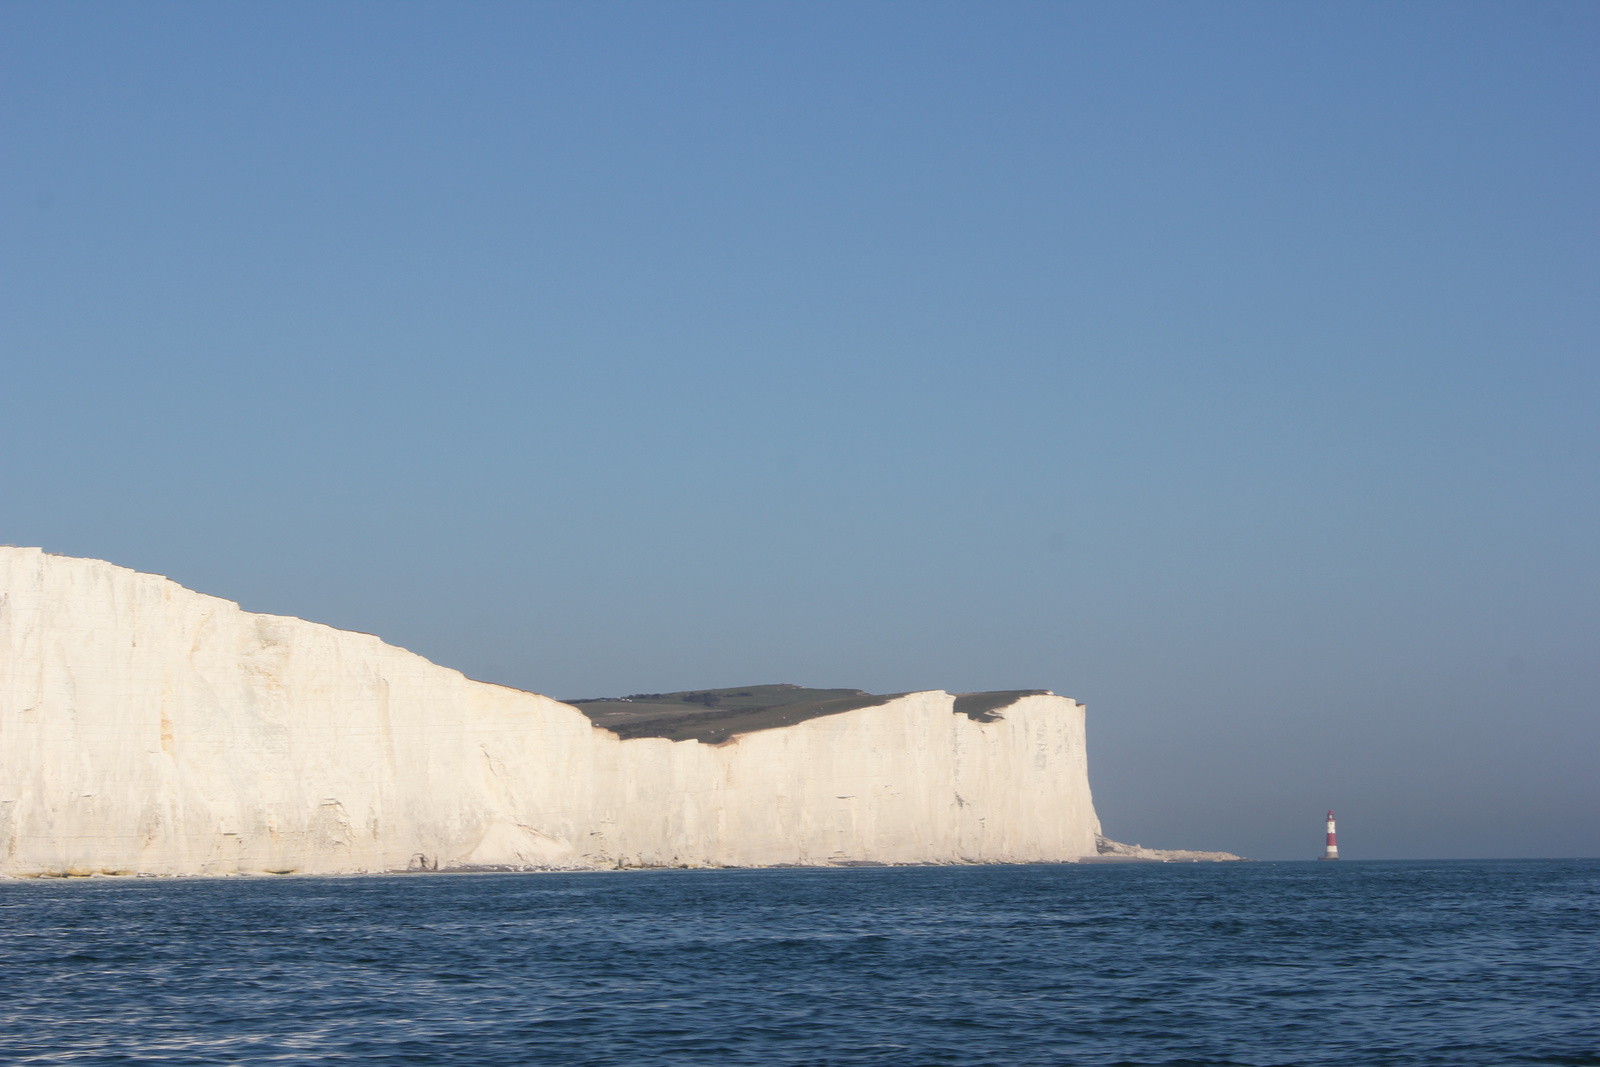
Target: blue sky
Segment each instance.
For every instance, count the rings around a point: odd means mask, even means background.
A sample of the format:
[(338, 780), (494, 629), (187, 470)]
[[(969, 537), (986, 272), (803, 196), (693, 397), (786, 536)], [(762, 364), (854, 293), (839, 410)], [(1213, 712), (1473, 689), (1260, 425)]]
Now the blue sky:
[(1332, 806), (1352, 857), (1600, 855), (1599, 278), (1600, 9), (1584, 4), (917, 4), (6, 4), (0, 7), (0, 540), (152, 571), (256, 609), (372, 632), (474, 676), (564, 697), (783, 681), (884, 691), (1047, 687), (1089, 703), (1092, 785), (1109, 835), (1146, 844), (1309, 859)]

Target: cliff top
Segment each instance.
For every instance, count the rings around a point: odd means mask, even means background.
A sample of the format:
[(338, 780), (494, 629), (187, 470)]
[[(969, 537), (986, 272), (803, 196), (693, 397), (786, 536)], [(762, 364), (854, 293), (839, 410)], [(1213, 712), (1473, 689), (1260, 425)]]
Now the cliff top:
[[(873, 694), (854, 688), (821, 689), (789, 684), (770, 684), (666, 693), (640, 693), (618, 698), (583, 698), (564, 701), (584, 713), (592, 723), (625, 739), (653, 737), (720, 745), (738, 734), (781, 728), (812, 719), (882, 705), (907, 693)], [(68, 573), (103, 572), (127, 578), (155, 579), (200, 598), (259, 619), (277, 619), (331, 633), (358, 634), (294, 617), (245, 612), (235, 602), (189, 590), (165, 576), (148, 574), (101, 560), (58, 555), (35, 548), (0, 545), (0, 558), (33, 556), (49, 560), (47, 568), (68, 567)], [(984, 723), (1001, 718), (1000, 712), (1024, 696), (1051, 694), (1047, 689), (955, 694), (954, 712)], [(416, 654), (385, 644), (397, 653), (420, 659)], [(381, 644), (383, 639), (371, 634), (359, 635)]]
[[(641, 693), (619, 698), (588, 698), (565, 701), (579, 709), (596, 724), (624, 738), (656, 737), (718, 744), (737, 734), (783, 727), (815, 718), (880, 705), (905, 694), (871, 694), (858, 689), (813, 689), (790, 684), (776, 684), (666, 693)], [(998, 711), (1024, 696), (1048, 694), (1049, 690), (1021, 690), (957, 695), (954, 711), (982, 722), (998, 718)]]

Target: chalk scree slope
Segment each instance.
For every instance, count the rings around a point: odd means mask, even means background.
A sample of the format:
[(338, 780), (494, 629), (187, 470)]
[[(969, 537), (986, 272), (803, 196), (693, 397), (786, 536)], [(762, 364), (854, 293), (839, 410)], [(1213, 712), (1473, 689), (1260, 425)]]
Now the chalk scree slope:
[(954, 712), (954, 696), (937, 690), (709, 744), (652, 737), (622, 740), (572, 707), (546, 697), (473, 680), (373, 637), (292, 618), (243, 612), (236, 604), (106, 562), (0, 547), (0, 875), (348, 873), (419, 869), (1070, 861), (1095, 854), (1099, 828), (1087, 780), (1083, 706), (1057, 695), (1024, 695), (985, 722)]

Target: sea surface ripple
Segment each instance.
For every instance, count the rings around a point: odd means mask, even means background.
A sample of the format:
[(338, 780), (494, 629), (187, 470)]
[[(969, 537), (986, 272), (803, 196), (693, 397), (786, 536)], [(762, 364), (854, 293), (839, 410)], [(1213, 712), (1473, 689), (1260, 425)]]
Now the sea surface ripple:
[(242, 1063), (709, 1065), (1419, 1065), (1600, 1064), (1600, 860), (809, 869), (190, 880), (0, 881), (0, 1061), (17, 1064)]

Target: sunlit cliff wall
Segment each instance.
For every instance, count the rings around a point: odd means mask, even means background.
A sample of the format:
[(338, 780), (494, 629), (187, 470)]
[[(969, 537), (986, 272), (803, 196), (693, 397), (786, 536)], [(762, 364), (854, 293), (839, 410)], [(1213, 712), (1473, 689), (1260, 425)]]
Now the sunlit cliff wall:
[(1061, 861), (1095, 854), (1098, 825), (1087, 783), (1083, 706), (1053, 695), (1024, 697), (987, 724), (952, 712), (953, 697), (937, 691), (735, 738), (722, 746), (652, 738), (621, 740), (567, 704), (471, 679), (375, 638), (293, 618), (245, 613), (235, 604), (105, 562), (48, 555), (37, 549), (0, 548), (0, 874), (352, 872), (483, 866), (534, 867)]

